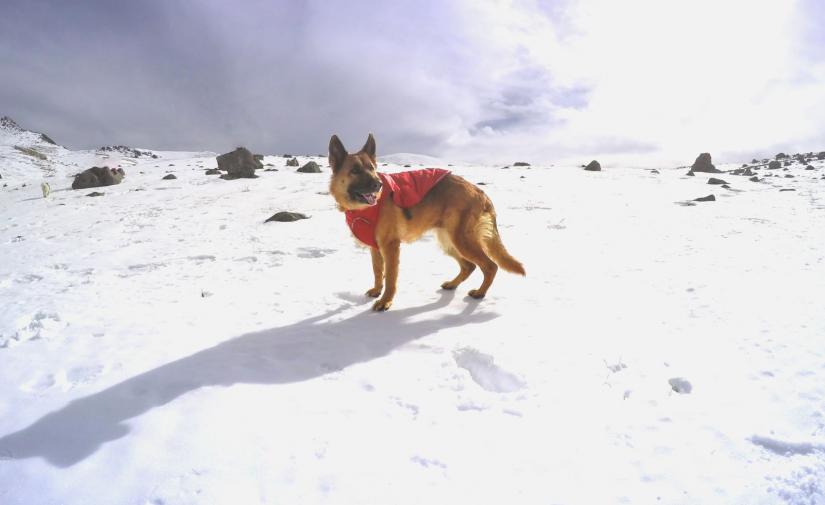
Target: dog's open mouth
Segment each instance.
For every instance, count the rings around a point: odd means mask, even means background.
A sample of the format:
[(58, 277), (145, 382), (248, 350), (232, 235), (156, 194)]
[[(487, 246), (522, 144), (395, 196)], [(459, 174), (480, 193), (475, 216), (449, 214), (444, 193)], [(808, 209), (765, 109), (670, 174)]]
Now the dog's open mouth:
[(378, 192), (352, 192), (351, 195), (353, 199), (359, 202), (364, 203), (371, 206), (377, 202)]

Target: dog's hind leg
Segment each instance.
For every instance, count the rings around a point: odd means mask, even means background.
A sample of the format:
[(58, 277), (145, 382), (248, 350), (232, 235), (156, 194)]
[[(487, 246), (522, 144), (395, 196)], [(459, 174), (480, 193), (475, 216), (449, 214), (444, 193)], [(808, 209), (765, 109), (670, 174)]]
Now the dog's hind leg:
[(461, 256), (454, 246), (447, 231), (443, 229), (440, 229), (436, 232), (439, 243), (446, 254), (454, 258), (459, 263), (460, 271), (455, 278), (450, 281), (445, 282), (441, 284), (441, 288), (447, 290), (453, 290), (470, 276), (477, 266)]
[(367, 296), (375, 298), (381, 294), (383, 287), (384, 265), (384, 260), (379, 250), (375, 248), (370, 248), (374, 278), (374, 287), (365, 292)]
[(481, 242), (481, 237), (478, 236), (474, 225), (459, 228), (452, 238), (453, 245), (461, 256), (465, 259), (477, 265), (481, 270), (484, 276), (483, 281), (480, 287), (469, 291), (468, 294), (473, 298), (480, 299), (484, 297), (492, 284), (498, 270), (498, 266), (485, 252)]

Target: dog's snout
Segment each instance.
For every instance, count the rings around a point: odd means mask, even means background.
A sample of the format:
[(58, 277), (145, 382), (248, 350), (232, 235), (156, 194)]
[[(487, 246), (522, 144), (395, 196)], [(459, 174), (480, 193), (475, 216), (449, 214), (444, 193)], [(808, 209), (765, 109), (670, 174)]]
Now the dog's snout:
[(374, 180), (373, 183), (373, 191), (377, 192), (378, 191), (381, 189), (383, 184), (382, 183), (380, 180)]

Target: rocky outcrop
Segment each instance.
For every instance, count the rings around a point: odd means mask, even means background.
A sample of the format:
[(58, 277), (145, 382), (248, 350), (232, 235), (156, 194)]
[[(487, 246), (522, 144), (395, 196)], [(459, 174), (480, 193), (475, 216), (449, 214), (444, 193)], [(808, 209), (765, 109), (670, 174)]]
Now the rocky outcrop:
[(600, 163), (596, 160), (592, 160), (591, 162), (584, 167), (584, 170), (589, 171), (601, 171), (601, 167)]
[(83, 189), (113, 185), (121, 183), (126, 173), (121, 168), (113, 169), (106, 167), (93, 167), (76, 175), (72, 185), (72, 189)]
[(244, 147), (240, 147), (231, 152), (217, 156), (218, 169), (226, 172), (227, 174), (220, 176), (225, 179), (250, 178), (256, 178), (255, 170), (263, 167), (262, 163), (254, 157), (252, 153)]
[(696, 159), (694, 163), (691, 167), (691, 171), (694, 172), (717, 173), (721, 173), (722, 171), (716, 168), (712, 163), (711, 155), (708, 153), (701, 153)]
[(304, 173), (321, 173), (321, 169), (317, 163), (313, 161), (310, 161), (298, 169), (297, 172)]

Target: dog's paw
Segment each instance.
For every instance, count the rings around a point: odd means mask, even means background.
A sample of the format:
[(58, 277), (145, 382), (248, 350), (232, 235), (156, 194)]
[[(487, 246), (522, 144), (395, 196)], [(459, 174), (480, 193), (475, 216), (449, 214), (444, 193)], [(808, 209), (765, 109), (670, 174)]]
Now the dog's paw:
[(376, 298), (381, 295), (382, 289), (381, 287), (376, 287), (369, 289), (366, 293), (366, 295), (373, 298)]
[(377, 301), (373, 305), (372, 309), (379, 312), (388, 310), (392, 304), (392, 300), (387, 300), (381, 299)]
[(482, 292), (481, 291), (476, 289), (473, 289), (468, 292), (469, 296), (475, 299), (480, 299), (484, 298), (486, 293)]
[(458, 285), (448, 281), (441, 284), (441, 289), (448, 290), (455, 290), (457, 286)]

